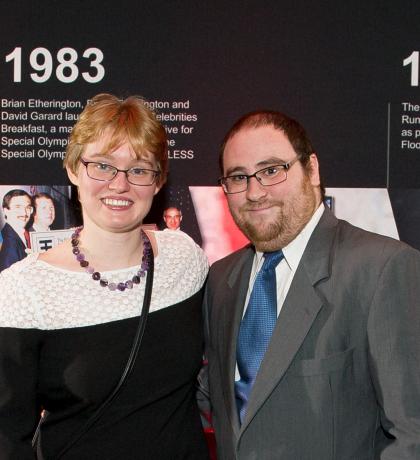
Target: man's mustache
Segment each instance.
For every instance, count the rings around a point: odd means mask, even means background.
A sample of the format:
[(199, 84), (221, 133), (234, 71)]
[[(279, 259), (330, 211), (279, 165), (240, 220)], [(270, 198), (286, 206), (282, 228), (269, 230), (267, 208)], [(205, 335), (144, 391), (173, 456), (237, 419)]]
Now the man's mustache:
[(261, 201), (263, 202), (252, 203), (248, 203), (241, 207), (240, 210), (241, 212), (245, 211), (254, 211), (271, 207), (283, 207), (285, 202), (281, 201)]

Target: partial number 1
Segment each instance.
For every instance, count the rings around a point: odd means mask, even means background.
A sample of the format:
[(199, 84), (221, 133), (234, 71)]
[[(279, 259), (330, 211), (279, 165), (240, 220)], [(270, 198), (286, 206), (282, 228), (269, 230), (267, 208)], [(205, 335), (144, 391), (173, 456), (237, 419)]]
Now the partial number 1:
[(413, 51), (411, 55), (404, 59), (403, 64), (404, 66), (411, 65), (411, 86), (419, 86), (419, 51)]

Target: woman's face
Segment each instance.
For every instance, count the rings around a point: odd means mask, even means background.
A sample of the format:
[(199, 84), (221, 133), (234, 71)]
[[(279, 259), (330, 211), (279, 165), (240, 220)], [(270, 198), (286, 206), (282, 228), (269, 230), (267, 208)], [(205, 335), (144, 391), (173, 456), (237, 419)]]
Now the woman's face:
[[(80, 162), (76, 175), (67, 169), (71, 182), (79, 188), (79, 197), (82, 207), (85, 229), (90, 223), (106, 231), (120, 233), (127, 232), (138, 228), (149, 211), (154, 195), (161, 189), (155, 183), (149, 186), (132, 185), (127, 180), (126, 174), (120, 172), (110, 181), (99, 181), (89, 177), (85, 166)], [(87, 144), (82, 155), (83, 161), (104, 163), (115, 167), (119, 169), (126, 170), (134, 167), (157, 170), (157, 164), (153, 155), (146, 155), (138, 160), (128, 141), (109, 154), (100, 154), (104, 149), (107, 140), (105, 136), (98, 141)]]

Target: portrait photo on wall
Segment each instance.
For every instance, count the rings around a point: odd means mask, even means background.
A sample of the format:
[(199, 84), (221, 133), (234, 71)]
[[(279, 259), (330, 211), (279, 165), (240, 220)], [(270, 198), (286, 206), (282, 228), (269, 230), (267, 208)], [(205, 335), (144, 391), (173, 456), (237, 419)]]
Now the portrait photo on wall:
[(75, 197), (74, 188), (67, 186), (30, 185), (1, 185), (0, 192), (1, 211), (0, 216), (0, 272), (14, 263), (26, 257), (28, 253), (45, 251), (59, 243), (70, 236), (72, 228), (76, 226), (80, 221), (77, 214), (77, 208), (73, 204)]
[(202, 246), (202, 233), (197, 218), (198, 211), (195, 207), (194, 201), (191, 195), (191, 187), (184, 185), (173, 185), (168, 182), (156, 196), (153, 202), (152, 207), (144, 222), (147, 224), (155, 224), (157, 229), (165, 231), (176, 231), (192, 238), (197, 245)]

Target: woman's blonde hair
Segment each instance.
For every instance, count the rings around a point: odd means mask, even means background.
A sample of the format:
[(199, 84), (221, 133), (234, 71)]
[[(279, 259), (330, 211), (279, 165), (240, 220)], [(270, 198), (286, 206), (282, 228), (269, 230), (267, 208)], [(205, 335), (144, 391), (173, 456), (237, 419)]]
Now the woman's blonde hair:
[(86, 145), (97, 140), (106, 133), (109, 139), (102, 152), (97, 153), (108, 153), (113, 151), (125, 142), (129, 143), (139, 159), (153, 155), (157, 163), (157, 167), (160, 172), (157, 182), (160, 187), (166, 181), (168, 169), (167, 136), (165, 129), (157, 119), (153, 111), (148, 108), (145, 100), (138, 96), (131, 96), (123, 100), (113, 95), (104, 93), (95, 96), (88, 102), (79, 119), (73, 128), (66, 151), (64, 166), (69, 168), (75, 175)]

